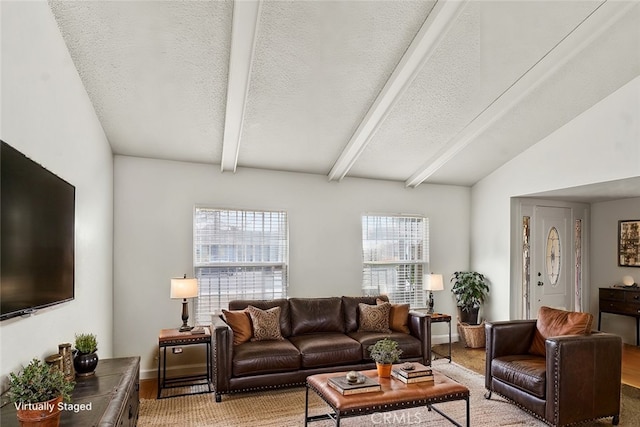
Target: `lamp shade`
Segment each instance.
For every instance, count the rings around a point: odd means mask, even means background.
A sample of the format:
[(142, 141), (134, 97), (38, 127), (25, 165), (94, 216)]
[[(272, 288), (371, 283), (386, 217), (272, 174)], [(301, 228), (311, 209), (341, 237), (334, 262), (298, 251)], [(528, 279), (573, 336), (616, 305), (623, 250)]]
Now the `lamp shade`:
[(171, 291), (170, 298), (174, 299), (178, 299), (191, 298), (198, 296), (198, 283), (196, 278), (171, 278)]
[(444, 289), (443, 280), (443, 276), (440, 274), (428, 274), (424, 276), (424, 290), (431, 291), (439, 291)]

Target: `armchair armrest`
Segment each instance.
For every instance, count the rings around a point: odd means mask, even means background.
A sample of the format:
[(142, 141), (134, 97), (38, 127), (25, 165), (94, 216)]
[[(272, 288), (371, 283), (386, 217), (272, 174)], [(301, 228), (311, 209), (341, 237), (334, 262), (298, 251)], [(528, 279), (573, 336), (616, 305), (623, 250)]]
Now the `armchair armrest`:
[(491, 376), (491, 363), (494, 358), (510, 355), (527, 354), (536, 330), (536, 320), (512, 320), (510, 321), (485, 322), (486, 345), (485, 387), (491, 391), (492, 374)]
[(212, 380), (214, 388), (216, 401), (219, 402), (221, 398), (220, 392), (229, 390), (230, 386), (230, 378), (232, 371), (233, 345), (233, 332), (227, 323), (218, 315), (213, 314), (212, 317), (212, 326), (211, 330), (212, 336), (212, 364), (213, 376)]
[(420, 340), (422, 346), (423, 364), (427, 366), (431, 366), (431, 317), (424, 313), (413, 311), (409, 311), (409, 326), (410, 334)]
[(620, 408), (622, 339), (618, 335), (597, 332), (590, 335), (572, 335), (547, 338), (545, 342), (547, 379), (546, 384), (547, 405), (546, 410), (546, 420), (554, 420), (554, 425), (565, 425), (585, 420), (611, 416), (618, 417)]

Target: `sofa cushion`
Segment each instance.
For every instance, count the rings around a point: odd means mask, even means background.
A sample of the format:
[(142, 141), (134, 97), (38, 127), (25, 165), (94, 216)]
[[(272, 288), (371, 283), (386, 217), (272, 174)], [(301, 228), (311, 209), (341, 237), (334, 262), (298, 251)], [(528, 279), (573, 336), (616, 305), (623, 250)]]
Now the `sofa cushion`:
[(262, 310), (250, 305), (246, 309), (251, 319), (253, 335), (250, 341), (279, 340), (283, 340), (280, 330), (280, 326), (279, 322), (281, 309), (278, 307), (274, 307), (267, 310)]
[(300, 367), (300, 354), (298, 350), (292, 343), (286, 340), (270, 341), (247, 342), (234, 347), (232, 365), (233, 376), (254, 375), (298, 370)]
[(535, 396), (541, 399), (545, 399), (546, 381), (546, 360), (544, 357), (532, 355), (516, 355), (494, 358), (491, 362), (491, 373), (493, 377)]
[(289, 300), (291, 316), (291, 323), (292, 335), (296, 336), (309, 333), (324, 333), (331, 332), (344, 333), (344, 321), (342, 305), (342, 299), (335, 297), (331, 298), (292, 298)]
[(546, 338), (555, 336), (570, 335), (583, 335), (590, 334), (593, 317), (590, 313), (565, 311), (543, 306), (539, 308), (535, 334), (529, 350), (531, 354), (542, 356), (546, 355), (545, 342)]
[(377, 332), (390, 333), (389, 324), (389, 315), (391, 304), (387, 302), (379, 305), (371, 305), (360, 303), (359, 306), (359, 323), (358, 332)]
[(250, 305), (263, 310), (266, 310), (277, 306), (281, 308), (280, 319), (280, 329), (282, 336), (286, 338), (291, 335), (289, 303), (287, 299), (277, 299), (273, 300), (233, 300), (229, 302), (229, 310), (241, 310), (245, 309)]
[(230, 326), (234, 334), (233, 341), (233, 345), (238, 345), (248, 341), (252, 338), (252, 327), (250, 317), (246, 310), (232, 311), (222, 309), (223, 320)]
[[(391, 304), (391, 307), (389, 317), (389, 328), (393, 331), (406, 333), (410, 333), (409, 329), (408, 324), (410, 305), (408, 304)], [(385, 303), (385, 301), (377, 298), (375, 303), (379, 305)]]
[(368, 347), (374, 344), (378, 341), (384, 338), (389, 338), (397, 342), (399, 347), (403, 350), (401, 357), (403, 359), (417, 358), (422, 357), (422, 345), (420, 340), (411, 335), (399, 332), (384, 333), (374, 332), (355, 332), (348, 334), (351, 338), (359, 342), (362, 348), (362, 358), (366, 360), (371, 360), (369, 354)]
[(358, 304), (361, 303), (372, 305), (376, 305), (376, 299), (380, 299), (384, 301), (388, 301), (388, 297), (385, 295), (381, 295), (377, 297), (359, 296), (361, 297), (344, 296), (342, 297), (343, 309), (344, 313), (345, 331), (348, 333), (358, 331), (358, 325), (359, 313)]
[(290, 341), (299, 351), (301, 355), (301, 364), (303, 368), (311, 368), (327, 366), (336, 366), (354, 362), (358, 362), (362, 360), (361, 346), (358, 342), (343, 334), (337, 333), (322, 333), (318, 334), (309, 334), (290, 337)]

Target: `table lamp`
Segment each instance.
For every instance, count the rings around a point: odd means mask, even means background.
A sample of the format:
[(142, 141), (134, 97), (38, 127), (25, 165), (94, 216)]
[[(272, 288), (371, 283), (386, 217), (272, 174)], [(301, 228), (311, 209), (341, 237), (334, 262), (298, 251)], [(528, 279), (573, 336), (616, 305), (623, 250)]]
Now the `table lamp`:
[(189, 316), (187, 298), (198, 297), (198, 283), (196, 278), (188, 279), (185, 274), (183, 278), (171, 278), (171, 287), (170, 298), (175, 299), (183, 299), (182, 306), (182, 316), (181, 316), (183, 323), (179, 330), (181, 332), (189, 331), (194, 328), (187, 325), (188, 318)]
[(443, 280), (443, 276), (440, 274), (428, 274), (424, 276), (424, 290), (429, 292), (428, 305), (427, 314), (433, 314), (434, 310), (434, 306), (433, 291), (439, 291), (444, 289)]

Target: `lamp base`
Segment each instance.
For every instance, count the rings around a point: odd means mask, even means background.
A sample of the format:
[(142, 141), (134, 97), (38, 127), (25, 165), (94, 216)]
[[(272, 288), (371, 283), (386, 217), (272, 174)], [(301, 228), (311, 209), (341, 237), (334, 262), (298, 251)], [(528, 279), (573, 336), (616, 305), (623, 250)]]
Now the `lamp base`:
[(434, 303), (433, 292), (431, 291), (429, 291), (429, 297), (428, 301), (427, 314), (433, 314), (434, 312)]
[(188, 319), (188, 304), (186, 299), (187, 298), (183, 299), (182, 308), (182, 313), (181, 317), (183, 322), (182, 326), (179, 328), (179, 332), (185, 332), (193, 330), (193, 326), (189, 326), (187, 323)]

